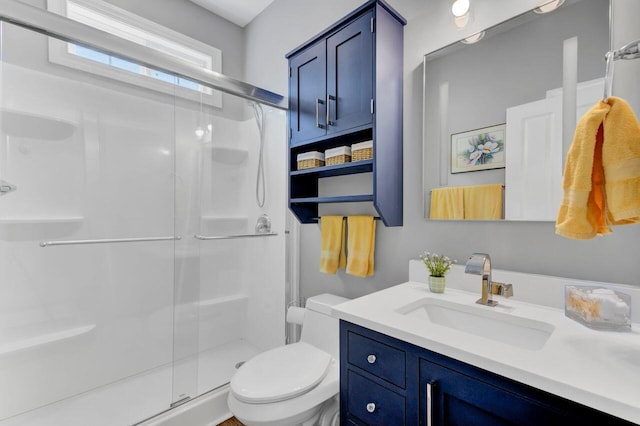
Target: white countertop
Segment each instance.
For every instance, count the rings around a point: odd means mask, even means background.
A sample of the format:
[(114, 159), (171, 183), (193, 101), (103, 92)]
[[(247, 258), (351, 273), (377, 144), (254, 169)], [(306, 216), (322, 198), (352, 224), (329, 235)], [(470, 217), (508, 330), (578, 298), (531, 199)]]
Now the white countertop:
[[(480, 277), (476, 276), (478, 291), (474, 292), (451, 288), (449, 275), (447, 288), (443, 294), (431, 293), (424, 282), (410, 281), (338, 305), (333, 308), (333, 316), (470, 364), (636, 423), (640, 423), (640, 324), (634, 322), (630, 332), (617, 332), (592, 330), (566, 317), (563, 309), (516, 300), (519, 288), (517, 282), (513, 282), (514, 298), (493, 297), (501, 303), (495, 308), (474, 304), (479, 297)], [(402, 308), (423, 298), (431, 298), (467, 305), (552, 324), (555, 329), (541, 349), (527, 349), (454, 329), (402, 314)]]

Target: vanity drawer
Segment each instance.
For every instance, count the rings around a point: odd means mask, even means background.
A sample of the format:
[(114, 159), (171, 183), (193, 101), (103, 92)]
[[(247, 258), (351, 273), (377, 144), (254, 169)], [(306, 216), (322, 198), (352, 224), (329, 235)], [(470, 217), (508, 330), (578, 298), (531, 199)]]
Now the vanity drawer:
[(405, 398), (402, 396), (380, 385), (373, 382), (353, 371), (349, 370), (347, 380), (347, 396), (348, 400), (347, 403), (348, 415), (354, 417), (368, 425), (405, 425)]
[(406, 368), (406, 355), (404, 351), (374, 340), (353, 332), (349, 330), (347, 338), (347, 360), (349, 364), (356, 366), (388, 382), (404, 389), (406, 386), (406, 376), (405, 372)]

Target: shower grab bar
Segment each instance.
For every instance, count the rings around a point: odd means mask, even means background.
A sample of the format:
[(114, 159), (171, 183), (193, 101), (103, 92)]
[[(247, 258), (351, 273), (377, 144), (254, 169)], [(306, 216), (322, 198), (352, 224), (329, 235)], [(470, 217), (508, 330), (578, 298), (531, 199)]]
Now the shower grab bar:
[(42, 242), (40, 244), (41, 247), (71, 245), (93, 244), (116, 243), (141, 242), (164, 241), (179, 240), (183, 237), (177, 236), (169, 236), (167, 237), (154, 237), (132, 238), (110, 239), (75, 240), (54, 241)]
[(266, 233), (244, 234), (230, 235), (222, 236), (210, 236), (199, 235), (197, 234), (193, 237), (200, 240), (214, 240), (235, 239), (261, 237), (277, 236), (279, 234), (274, 232)]
[(194, 81), (217, 90), (284, 110), (288, 109), (288, 98), (214, 71), (199, 67), (149, 48), (115, 36), (81, 23), (42, 9), (14, 0), (1, 0), (0, 5), (0, 21), (4, 21), (50, 36), (69, 42), (78, 44), (116, 55), (121, 58), (133, 61), (141, 65), (146, 66)]

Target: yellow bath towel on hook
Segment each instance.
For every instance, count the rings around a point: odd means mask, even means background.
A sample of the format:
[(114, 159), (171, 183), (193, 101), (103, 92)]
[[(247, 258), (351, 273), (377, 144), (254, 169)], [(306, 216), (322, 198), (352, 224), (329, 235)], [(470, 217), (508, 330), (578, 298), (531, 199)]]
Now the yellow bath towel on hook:
[(604, 139), (602, 155), (602, 161), (605, 177), (605, 190), (608, 209), (612, 225), (620, 225), (640, 222), (640, 125), (630, 105), (621, 98), (609, 97), (607, 102), (612, 106), (604, 121)]
[(321, 244), (320, 267), (320, 272), (331, 274), (335, 274), (338, 269), (344, 269), (346, 265), (345, 243), (345, 222), (343, 216), (324, 216), (320, 218), (321, 230)]
[(376, 226), (375, 220), (373, 216), (349, 216), (347, 220), (347, 230), (348, 234), (347, 241), (347, 259), (346, 272), (351, 275), (362, 277), (370, 276), (374, 275), (375, 230)]

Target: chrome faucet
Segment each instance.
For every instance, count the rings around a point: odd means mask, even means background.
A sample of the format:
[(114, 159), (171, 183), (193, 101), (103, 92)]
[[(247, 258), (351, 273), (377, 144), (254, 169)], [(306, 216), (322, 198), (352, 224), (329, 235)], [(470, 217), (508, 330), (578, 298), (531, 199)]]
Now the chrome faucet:
[(473, 274), (482, 276), (481, 298), (476, 301), (476, 303), (488, 306), (495, 306), (499, 303), (493, 300), (492, 295), (497, 294), (506, 297), (511, 297), (513, 294), (513, 289), (512, 284), (501, 283), (492, 281), (491, 272), (491, 260), (489, 255), (484, 253), (473, 253), (466, 262), (465, 273)]

